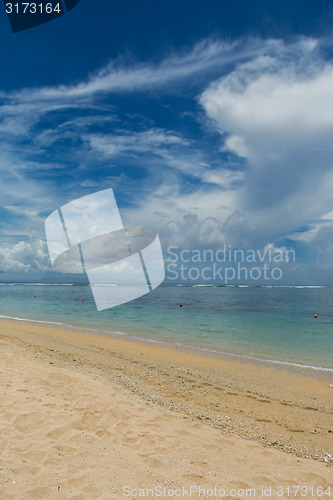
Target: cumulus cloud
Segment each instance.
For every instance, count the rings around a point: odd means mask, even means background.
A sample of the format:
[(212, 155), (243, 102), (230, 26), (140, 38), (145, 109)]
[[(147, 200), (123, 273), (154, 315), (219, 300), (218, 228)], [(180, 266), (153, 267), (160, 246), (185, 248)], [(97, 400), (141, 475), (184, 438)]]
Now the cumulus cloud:
[(333, 66), (322, 58), (315, 41), (305, 39), (296, 44), (288, 46), (280, 54), (259, 56), (239, 65), (229, 74), (210, 85), (201, 96), (200, 101), (210, 119), (214, 121), (223, 138), (223, 149), (247, 160), (247, 168), (241, 208), (254, 218), (254, 230), (267, 234), (268, 238), (276, 234), (284, 235), (307, 224), (332, 209), (333, 167), (333, 152), (331, 140), (333, 129), (333, 116), (330, 111), (333, 104)]
[(1, 272), (8, 272), (27, 273), (31, 271), (49, 271), (51, 267), (45, 240), (36, 240), (32, 242), (21, 241), (13, 246), (0, 246), (0, 252)]
[(172, 220), (166, 224), (166, 239), (170, 245), (174, 245), (180, 248), (190, 248), (194, 247), (205, 248), (218, 248), (225, 244), (235, 247), (251, 247), (254, 245), (260, 245), (260, 242), (253, 240), (250, 223), (245, 214), (236, 210), (227, 217), (219, 218), (209, 216), (203, 217), (202, 214), (196, 214), (192, 213), (186, 214), (176, 220)]
[[(206, 40), (186, 51), (170, 54), (160, 61), (135, 62), (125, 57), (111, 62), (76, 85), (32, 88), (0, 94), (4, 104), (0, 110), (0, 126), (2, 187), (0, 191), (8, 220), (5, 229), (9, 235), (11, 220), (22, 230), (21, 234), (38, 234), (42, 237), (44, 216), (67, 201), (104, 187), (116, 187), (131, 203), (121, 211), (129, 224), (146, 224), (157, 228), (166, 242), (186, 246), (230, 244), (241, 247), (257, 245), (263, 248), (269, 241), (276, 245), (288, 235), (298, 244), (316, 244), (331, 236), (328, 215), (332, 210), (333, 174), (332, 131), (333, 65), (324, 58), (320, 42), (299, 37), (293, 44), (277, 40), (239, 40), (231, 43), (218, 40)], [(179, 99), (185, 87), (187, 103), (192, 96), (186, 120), (196, 119), (196, 131), (193, 135), (193, 122), (187, 130), (184, 120), (174, 130), (163, 122), (150, 120), (148, 114), (135, 122), (127, 115), (125, 124), (121, 122), (123, 116), (109, 96), (145, 93), (157, 99), (161, 93), (176, 93)], [(23, 271), (35, 265), (33, 254), (39, 250), (26, 242), (10, 249), (2, 247), (1, 259), (6, 269), (15, 269)], [(169, 110), (176, 124), (180, 120), (179, 109)], [(203, 114), (195, 105), (194, 100), (198, 92)], [(217, 130), (221, 135), (220, 143), (216, 143)], [(65, 189), (59, 184), (65, 178)], [(17, 147), (21, 138), (23, 148)], [(58, 161), (47, 161), (54, 156)], [(103, 177), (97, 176), (103, 168)]]

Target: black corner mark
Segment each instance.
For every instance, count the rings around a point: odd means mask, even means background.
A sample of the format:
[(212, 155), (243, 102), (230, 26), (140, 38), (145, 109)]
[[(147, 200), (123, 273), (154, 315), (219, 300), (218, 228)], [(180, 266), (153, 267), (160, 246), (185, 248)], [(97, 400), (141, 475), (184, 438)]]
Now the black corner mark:
[(67, 11), (71, 10), (73, 8), (78, 4), (79, 0), (64, 0), (65, 2), (65, 4)]
[(37, 0), (33, 2), (18, 0), (9, 1), (7, 0), (3, 0), (4, 5), (10, 22), (13, 33), (33, 28), (62, 16), (65, 12), (70, 10), (78, 4), (79, 0)]

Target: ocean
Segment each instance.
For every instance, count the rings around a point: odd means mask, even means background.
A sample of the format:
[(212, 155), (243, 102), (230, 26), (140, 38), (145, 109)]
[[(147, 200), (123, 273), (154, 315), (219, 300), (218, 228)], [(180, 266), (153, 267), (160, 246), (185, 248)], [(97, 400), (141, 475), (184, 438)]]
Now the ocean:
[(149, 294), (124, 305), (98, 312), (89, 285), (32, 283), (0, 283), (0, 318), (12, 318), (76, 328), (96, 333), (173, 346), (197, 349), (208, 354), (233, 356), (251, 360), (259, 360), (278, 365), (307, 367), (317, 371), (333, 372), (333, 287), (281, 286), (272, 287), (189, 285), (162, 285)]

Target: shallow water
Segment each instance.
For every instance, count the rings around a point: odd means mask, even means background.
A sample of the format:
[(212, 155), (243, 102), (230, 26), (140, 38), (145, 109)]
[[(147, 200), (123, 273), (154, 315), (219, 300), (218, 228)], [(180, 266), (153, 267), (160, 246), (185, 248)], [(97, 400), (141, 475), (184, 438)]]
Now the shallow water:
[[(333, 287), (235, 287), (162, 285), (151, 293), (125, 305), (99, 312), (97, 312), (89, 285), (30, 283), (2, 283), (0, 287), (0, 316), (61, 324), (103, 331), (103, 334), (123, 334), (148, 340), (178, 344), (224, 353), (245, 355), (254, 358), (284, 363), (293, 363), (318, 369), (333, 369)], [(314, 319), (314, 313), (319, 317)]]

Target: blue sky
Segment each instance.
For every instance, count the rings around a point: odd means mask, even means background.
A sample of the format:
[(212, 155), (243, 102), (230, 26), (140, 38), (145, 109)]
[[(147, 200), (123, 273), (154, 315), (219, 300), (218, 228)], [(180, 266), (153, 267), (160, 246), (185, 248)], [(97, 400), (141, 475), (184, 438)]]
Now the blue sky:
[(170, 244), (183, 248), (219, 248), (225, 243), (237, 248), (295, 248), (297, 261), (286, 270), (286, 281), (309, 284), (332, 284), (333, 188), (333, 92), (332, 35), (333, 9), (329, 2), (287, 1), (142, 1), (113, 2), (81, 0), (72, 11), (48, 24), (13, 35), (3, 7), (0, 13), (1, 60), (0, 101), (0, 136), (1, 214), (0, 279), (32, 279), (52, 275), (45, 241), (44, 220), (51, 212), (66, 202), (102, 189), (113, 188), (124, 222), (128, 224), (146, 224), (158, 230), (165, 250)]

